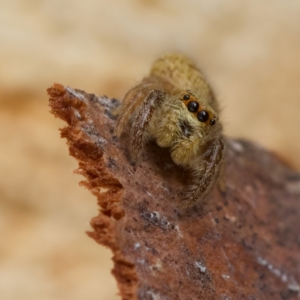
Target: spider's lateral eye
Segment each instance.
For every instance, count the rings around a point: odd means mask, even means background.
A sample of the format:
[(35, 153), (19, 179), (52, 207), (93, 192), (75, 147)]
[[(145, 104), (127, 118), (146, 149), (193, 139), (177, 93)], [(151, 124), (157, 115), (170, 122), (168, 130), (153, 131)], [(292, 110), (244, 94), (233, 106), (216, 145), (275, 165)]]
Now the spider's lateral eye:
[(190, 99), (190, 95), (186, 94), (183, 96), (184, 101), (185, 100), (189, 100)]
[(205, 110), (201, 110), (203, 111), (198, 112), (197, 117), (200, 122), (205, 122), (209, 119), (209, 115), (207, 111)]
[(194, 113), (198, 111), (199, 107), (199, 106), (198, 102), (194, 101), (192, 101), (188, 103), (187, 107), (189, 111)]
[(215, 120), (214, 118), (210, 120), (210, 125), (213, 126), (216, 122), (216, 118)]

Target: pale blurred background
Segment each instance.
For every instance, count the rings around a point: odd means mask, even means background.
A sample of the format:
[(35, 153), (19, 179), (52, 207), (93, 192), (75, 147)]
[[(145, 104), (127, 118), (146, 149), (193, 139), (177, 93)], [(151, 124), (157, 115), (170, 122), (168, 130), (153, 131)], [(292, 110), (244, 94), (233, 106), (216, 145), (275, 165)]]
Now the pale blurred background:
[(180, 51), (192, 56), (207, 75), (223, 108), (223, 116), (226, 135), (246, 138), (258, 143), (275, 152), (292, 166), (300, 170), (299, 114), (300, 110), (300, 2), (296, 0), (227, 0), (192, 0), (140, 1), (136, 0), (84, 1), (0, 0), (0, 215), (1, 242), (0, 247), (0, 299), (14, 300), (19, 299), (90, 299), (119, 299), (114, 278), (109, 274), (112, 266), (110, 252), (97, 244), (85, 235), (90, 218), (97, 214), (96, 200), (88, 191), (78, 186), (79, 176), (71, 174), (77, 165), (74, 159), (68, 156), (68, 150), (58, 131), (64, 124), (50, 115), (47, 100), (46, 89), (56, 82), (90, 92), (119, 98), (148, 72), (152, 61), (160, 54), (170, 51)]

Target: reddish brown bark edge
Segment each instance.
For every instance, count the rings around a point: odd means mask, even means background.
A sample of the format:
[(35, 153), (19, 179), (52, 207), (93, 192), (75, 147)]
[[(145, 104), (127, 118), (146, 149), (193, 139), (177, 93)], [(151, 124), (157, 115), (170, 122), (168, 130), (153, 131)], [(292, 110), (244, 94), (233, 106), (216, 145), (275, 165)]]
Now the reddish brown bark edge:
[(172, 163), (167, 150), (161, 149), (153, 144), (147, 146), (138, 165), (129, 164), (129, 136), (125, 134), (120, 141), (115, 138), (113, 133), (116, 122), (110, 111), (119, 103), (106, 97), (99, 97), (56, 84), (49, 90), (51, 112), (69, 124), (61, 130), (61, 136), (67, 139), (70, 154), (78, 160), (79, 168), (76, 172), (85, 176), (86, 180), (82, 182), (97, 198), (101, 211), (98, 216), (92, 219), (91, 224), (94, 230), (88, 234), (99, 243), (108, 247), (113, 251), (114, 268), (113, 273), (117, 280), (122, 299), (276, 299), (299, 299), (300, 285), (300, 175), (286, 166), (275, 157), (259, 147), (248, 142), (227, 139), (226, 166), (222, 176), (223, 189), (216, 187), (207, 198), (206, 203), (184, 215), (179, 214), (177, 208), (188, 180), (187, 174)]
[[(120, 205), (120, 199), (122, 186), (119, 181), (115, 178), (107, 171), (103, 158), (103, 151), (101, 145), (105, 140), (99, 139), (92, 139), (95, 129), (92, 124), (88, 124), (90, 116), (87, 110), (88, 106), (84, 97), (92, 102), (96, 98), (92, 95), (88, 95), (71, 89), (66, 89), (61, 85), (55, 83), (53, 87), (47, 90), (50, 96), (50, 102), (51, 112), (56, 116), (67, 122), (68, 126), (61, 129), (61, 137), (66, 138), (70, 155), (78, 159), (79, 167), (75, 172), (84, 176), (86, 180), (79, 183), (85, 186), (97, 197), (101, 212), (98, 217), (92, 219), (91, 224), (95, 231), (87, 233), (99, 243), (110, 248), (113, 252), (114, 269), (112, 271), (117, 280), (121, 295), (123, 299), (135, 299), (137, 282), (137, 276), (133, 264), (126, 260), (122, 254), (116, 238), (115, 228), (111, 218), (118, 220), (124, 216), (124, 212)], [(108, 191), (102, 193), (101, 188)]]

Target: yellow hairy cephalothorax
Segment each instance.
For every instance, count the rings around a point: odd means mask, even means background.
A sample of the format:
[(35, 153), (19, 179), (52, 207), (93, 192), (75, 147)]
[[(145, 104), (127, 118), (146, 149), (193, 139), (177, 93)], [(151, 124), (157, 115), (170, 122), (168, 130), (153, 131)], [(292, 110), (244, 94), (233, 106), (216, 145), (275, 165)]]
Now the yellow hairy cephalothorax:
[(119, 110), (119, 117), (116, 132), (118, 136), (122, 133), (124, 127), (129, 121), (131, 128), (131, 155), (133, 160), (137, 160), (145, 144), (150, 140), (155, 140), (159, 147), (169, 148), (173, 162), (191, 172), (192, 183), (186, 189), (186, 195), (180, 206), (185, 209), (201, 201), (212, 188), (218, 177), (223, 160), (225, 148), (222, 132), (222, 126), (219, 119), (219, 106), (210, 87), (201, 72), (190, 59), (180, 54), (169, 54), (157, 59), (153, 64), (149, 76), (143, 79), (141, 83), (133, 88), (126, 94)]

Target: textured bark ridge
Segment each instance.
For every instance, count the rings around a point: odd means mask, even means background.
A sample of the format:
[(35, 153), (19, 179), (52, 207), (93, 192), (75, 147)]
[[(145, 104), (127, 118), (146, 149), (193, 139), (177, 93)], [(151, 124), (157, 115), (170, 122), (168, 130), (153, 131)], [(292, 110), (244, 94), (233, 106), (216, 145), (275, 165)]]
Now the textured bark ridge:
[(151, 143), (146, 148), (138, 164), (132, 165), (129, 161), (129, 136), (124, 135), (119, 141), (113, 134), (116, 122), (110, 110), (118, 105), (118, 101), (96, 96), (56, 84), (48, 90), (52, 113), (67, 122), (68, 126), (61, 130), (62, 137), (66, 138), (71, 155), (78, 160), (79, 168), (76, 172), (85, 176), (85, 181), (80, 183), (87, 187), (97, 198), (101, 210), (98, 216), (90, 220), (93, 231), (87, 233), (99, 243), (109, 247), (113, 252), (114, 267), (113, 271), (118, 283), (122, 299), (187, 299), (250, 299), (300, 299), (300, 174), (292, 170), (271, 154), (257, 146), (245, 141), (227, 139), (226, 165), (222, 177), (222, 190), (216, 186), (202, 207), (193, 209), (183, 216), (178, 213), (177, 208), (188, 180), (184, 171), (172, 163), (167, 150), (162, 149)]

